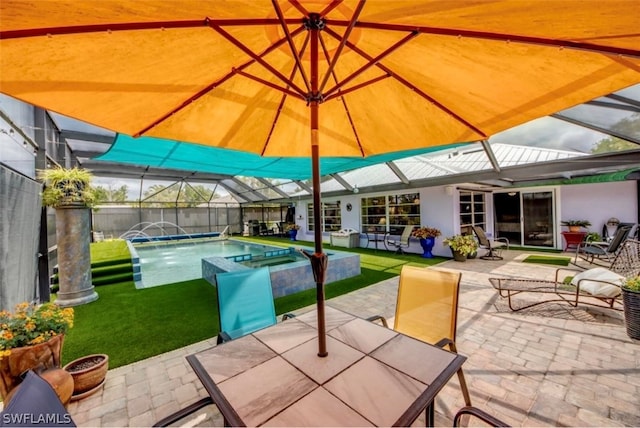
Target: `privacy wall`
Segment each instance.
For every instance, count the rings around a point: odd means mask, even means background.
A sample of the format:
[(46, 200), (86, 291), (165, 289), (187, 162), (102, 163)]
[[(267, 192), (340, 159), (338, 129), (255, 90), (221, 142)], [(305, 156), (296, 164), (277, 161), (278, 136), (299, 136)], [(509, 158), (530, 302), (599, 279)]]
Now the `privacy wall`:
[(11, 311), (16, 304), (23, 301), (34, 301), (37, 297), (37, 261), (41, 206), (41, 200), (40, 196), (41, 188), (40, 184), (0, 164), (0, 309)]

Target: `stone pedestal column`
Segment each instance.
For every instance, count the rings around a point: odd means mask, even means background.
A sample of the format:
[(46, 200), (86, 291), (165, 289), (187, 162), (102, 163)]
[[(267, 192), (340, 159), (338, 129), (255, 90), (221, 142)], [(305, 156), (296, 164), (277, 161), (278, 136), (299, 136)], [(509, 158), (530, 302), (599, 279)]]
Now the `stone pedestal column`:
[(63, 307), (75, 306), (95, 301), (99, 297), (92, 284), (90, 253), (90, 209), (85, 206), (63, 206), (56, 209), (56, 227), (58, 262), (59, 290), (55, 303)]

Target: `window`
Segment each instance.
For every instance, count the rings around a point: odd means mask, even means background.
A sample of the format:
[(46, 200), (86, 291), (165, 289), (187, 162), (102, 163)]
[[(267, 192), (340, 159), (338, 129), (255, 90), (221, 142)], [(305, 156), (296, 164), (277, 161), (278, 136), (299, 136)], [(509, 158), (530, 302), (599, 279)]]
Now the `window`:
[(386, 199), (382, 196), (377, 197), (361, 198), (361, 222), (364, 230), (368, 230), (372, 228), (379, 227), (386, 229), (386, 208), (385, 203)]
[(420, 202), (418, 193), (405, 194), (371, 197), (361, 199), (361, 221), (364, 229), (378, 228), (392, 232), (401, 231), (405, 225), (420, 225)]
[[(335, 202), (323, 202), (321, 210), (322, 220), (322, 232), (328, 232), (337, 231), (342, 228), (341, 221), (341, 217), (340, 200)], [(308, 224), (307, 226), (309, 231), (314, 231), (314, 222), (313, 205), (309, 204), (307, 207), (308, 211)]]
[(462, 234), (472, 234), (471, 225), (479, 226), (486, 230), (486, 211), (485, 194), (484, 192), (460, 191), (460, 228)]

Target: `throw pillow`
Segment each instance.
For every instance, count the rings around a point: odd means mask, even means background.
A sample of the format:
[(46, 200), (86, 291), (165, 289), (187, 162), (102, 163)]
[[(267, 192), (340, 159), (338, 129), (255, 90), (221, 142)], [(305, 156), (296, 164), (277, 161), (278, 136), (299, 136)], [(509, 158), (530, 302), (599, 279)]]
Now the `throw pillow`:
[(621, 294), (621, 287), (622, 283), (625, 278), (622, 276), (605, 268), (598, 267), (576, 274), (571, 281), (571, 284), (580, 286), (580, 289), (598, 297), (615, 297)]

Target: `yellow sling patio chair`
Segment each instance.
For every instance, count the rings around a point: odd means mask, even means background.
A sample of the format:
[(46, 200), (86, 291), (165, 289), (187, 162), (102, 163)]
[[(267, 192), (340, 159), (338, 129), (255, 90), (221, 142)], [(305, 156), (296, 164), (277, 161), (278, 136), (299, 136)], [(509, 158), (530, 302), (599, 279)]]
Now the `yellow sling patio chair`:
[[(449, 272), (426, 268), (404, 265), (401, 270), (393, 329), (402, 333), (442, 348), (447, 347), (453, 352), (457, 352), (455, 342), (456, 336), (459, 289), (461, 274), (457, 272)], [(466, 406), (471, 406), (471, 400), (462, 369), (457, 373)], [(370, 321), (380, 320), (387, 328), (389, 324), (384, 317), (380, 316), (369, 317)]]

